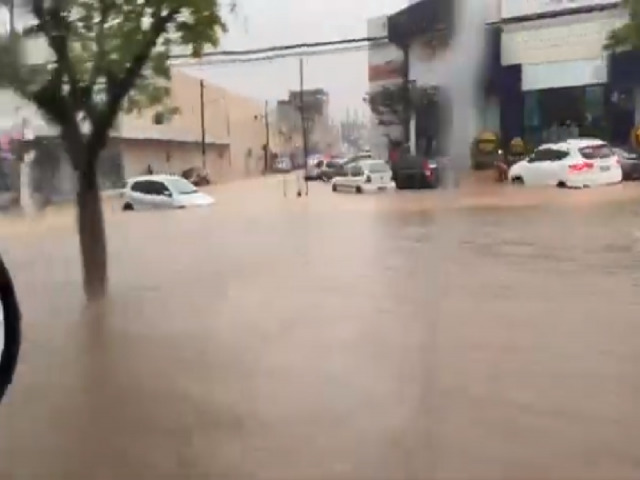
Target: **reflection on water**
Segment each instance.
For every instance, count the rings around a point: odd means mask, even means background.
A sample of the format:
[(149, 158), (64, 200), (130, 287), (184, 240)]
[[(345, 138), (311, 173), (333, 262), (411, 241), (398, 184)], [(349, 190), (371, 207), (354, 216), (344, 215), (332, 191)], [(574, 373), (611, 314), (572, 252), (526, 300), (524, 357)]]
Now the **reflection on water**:
[(113, 296), (103, 306), (83, 309), (74, 236), (61, 233), (45, 240), (4, 239), (2, 249), (15, 273), (25, 309), (26, 343), (18, 383), (0, 414), (0, 478), (231, 478), (235, 479), (574, 478), (637, 478), (640, 473), (640, 418), (638, 270), (638, 218), (636, 206), (578, 208), (570, 205), (491, 210), (427, 210), (421, 206), (430, 193), (373, 197), (332, 195), (318, 184), (307, 200), (284, 200), (273, 194), (240, 207), (220, 192), (217, 209), (160, 214), (116, 215), (110, 221)]

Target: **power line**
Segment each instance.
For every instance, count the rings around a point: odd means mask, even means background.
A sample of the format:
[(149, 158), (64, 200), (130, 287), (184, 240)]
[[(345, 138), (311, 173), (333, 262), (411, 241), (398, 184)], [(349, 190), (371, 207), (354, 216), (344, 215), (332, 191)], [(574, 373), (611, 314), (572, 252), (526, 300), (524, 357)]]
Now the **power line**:
[(241, 57), (233, 58), (229, 57), (221, 58), (212, 58), (203, 60), (190, 58), (183, 61), (171, 62), (174, 65), (186, 68), (195, 68), (200, 66), (221, 65), (219, 66), (238, 64), (261, 62), (266, 62), (282, 58), (301, 57), (307, 57), (340, 54), (362, 52), (368, 50), (370, 45), (365, 44), (363, 45), (354, 45), (337, 48), (329, 48), (314, 50), (306, 50), (274, 53), (270, 55), (264, 55), (249, 57)]
[[(389, 40), (386, 36), (376, 36), (374, 37), (359, 37), (336, 40), (329, 41), (309, 42), (292, 44), (278, 45), (254, 49), (234, 50), (225, 50), (205, 52), (202, 56), (201, 59), (219, 57), (242, 56), (248, 56), (268, 54), (291, 51), (328, 47), (335, 47)], [(187, 53), (171, 54), (171, 59), (192, 59), (193, 57)]]
[[(260, 61), (268, 61), (281, 58), (306, 56), (312, 56), (363, 51), (376, 44), (380, 44), (388, 41), (387, 36), (378, 36), (374, 37), (361, 37), (336, 40), (279, 45), (255, 49), (233, 50), (225, 50), (205, 52), (201, 57), (195, 58), (189, 53), (177, 53), (170, 55), (170, 63), (183, 67), (195, 67), (209, 65), (219, 65), (245, 63)], [(52, 61), (41, 65), (52, 65), (56, 61)]]

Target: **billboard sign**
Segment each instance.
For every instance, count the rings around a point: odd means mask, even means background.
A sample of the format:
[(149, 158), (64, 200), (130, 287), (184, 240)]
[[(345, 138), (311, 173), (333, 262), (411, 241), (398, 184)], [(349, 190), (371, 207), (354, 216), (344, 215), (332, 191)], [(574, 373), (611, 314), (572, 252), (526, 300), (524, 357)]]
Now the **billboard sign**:
[(560, 12), (567, 10), (582, 9), (593, 7), (613, 6), (621, 4), (621, 0), (501, 0), (501, 19), (508, 19), (527, 16)]
[[(379, 88), (391, 84), (398, 83), (402, 78), (404, 59), (402, 51), (395, 45), (387, 41), (370, 42), (368, 53), (368, 78), (370, 86), (370, 90)], [(369, 19), (368, 24), (368, 37), (383, 37), (387, 35), (387, 16), (382, 16)]]

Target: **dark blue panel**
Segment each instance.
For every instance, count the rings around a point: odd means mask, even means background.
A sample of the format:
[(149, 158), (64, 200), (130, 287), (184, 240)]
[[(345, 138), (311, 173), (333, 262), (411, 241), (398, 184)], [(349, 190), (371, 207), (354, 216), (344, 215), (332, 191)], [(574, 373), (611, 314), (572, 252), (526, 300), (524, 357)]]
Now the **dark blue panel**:
[(508, 145), (511, 140), (517, 137), (523, 137), (524, 97), (521, 87), (522, 75), (522, 65), (512, 65), (503, 67), (500, 76), (499, 89), (501, 124), (501, 137), (504, 145)]
[(610, 55), (608, 63), (608, 77), (610, 85), (615, 88), (621, 88), (640, 84), (640, 51), (635, 50), (631, 50)]
[(498, 94), (500, 90), (500, 78), (502, 73), (501, 56), (501, 44), (500, 46), (501, 31), (498, 26), (488, 26), (486, 31), (487, 39), (487, 56), (485, 66), (485, 91), (489, 94)]
[(454, 32), (454, 0), (421, 0), (395, 13), (388, 18), (388, 37), (391, 42), (400, 46), (408, 45), (415, 37), (425, 34), (432, 34), (438, 32), (445, 32), (447, 38), (451, 38)]

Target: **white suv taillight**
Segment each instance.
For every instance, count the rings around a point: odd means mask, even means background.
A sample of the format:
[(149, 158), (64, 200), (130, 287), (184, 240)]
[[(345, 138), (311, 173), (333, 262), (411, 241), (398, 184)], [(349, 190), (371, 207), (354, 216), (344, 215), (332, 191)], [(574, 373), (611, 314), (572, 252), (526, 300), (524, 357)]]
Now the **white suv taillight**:
[(595, 167), (594, 162), (588, 161), (583, 161), (583, 162), (572, 164), (570, 164), (568, 168), (570, 173), (580, 173), (591, 170)]

